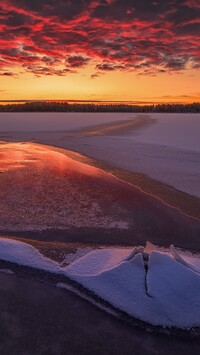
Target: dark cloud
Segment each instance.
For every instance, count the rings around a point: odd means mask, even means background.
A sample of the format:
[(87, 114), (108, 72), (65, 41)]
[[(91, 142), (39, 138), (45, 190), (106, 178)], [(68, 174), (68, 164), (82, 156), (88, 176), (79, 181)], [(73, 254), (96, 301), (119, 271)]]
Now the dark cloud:
[(0, 76), (14, 77), (15, 77), (15, 73), (11, 72), (1, 72), (0, 70)]
[(194, 21), (199, 19), (200, 13), (198, 7), (191, 7), (185, 4), (186, 5), (181, 5), (175, 8), (174, 11), (170, 12), (166, 17), (166, 20), (174, 23), (175, 25), (178, 24), (182, 25), (183, 24), (190, 21)]
[(56, 69), (51, 67), (35, 65), (30, 65), (25, 67), (28, 72), (34, 73), (33, 74), (38, 77), (43, 76), (53, 76), (51, 75), (60, 76), (64, 76), (67, 74), (71, 73), (75, 73), (75, 71), (73, 71), (68, 68), (60, 69)]
[(199, 23), (195, 22), (196, 23), (192, 23), (186, 24), (184, 25), (179, 28), (178, 28), (177, 32), (179, 35), (190, 36), (195, 36), (199, 37), (200, 31), (200, 21)]
[(129, 68), (122, 65), (117, 65), (113, 63), (101, 63), (103, 64), (98, 64), (96, 65), (96, 69), (104, 71), (122, 70), (127, 69)]
[(26, 24), (33, 21), (32, 20), (31, 17), (29, 17), (26, 15), (21, 14), (13, 11), (9, 12), (8, 12), (5, 18), (4, 23), (6, 25), (10, 27), (17, 27), (24, 26), (24, 24)]
[(132, 71), (144, 75), (154, 75), (168, 71), (173, 72), (184, 70), (188, 67), (199, 68), (200, 59), (199, 54), (199, 35), (200, 31), (199, 16), (200, 7), (198, 0), (170, 0), (166, 1), (154, 0), (56, 0), (1, 0), (0, 19), (0, 66), (4, 72), (12, 72), (12, 67), (19, 66), (25, 71), (31, 72), (35, 75), (65, 75), (93, 63), (96, 70), (91, 78), (99, 77), (100, 73), (118, 70), (125, 71)]
[(27, 12), (31, 11), (35, 15), (41, 16), (45, 18), (48, 17), (52, 17), (61, 19), (66, 20), (71, 20), (75, 18), (77, 16), (79, 16), (82, 11), (87, 8), (87, 3), (90, 1), (78, 0), (57, 0), (55, 3), (55, 0), (13, 0), (7, 2), (14, 4), (17, 8), (21, 8), (27, 11)]
[(102, 75), (104, 74), (101, 72), (96, 72), (90, 76), (91, 79), (95, 79), (101, 76)]
[(130, 22), (138, 19), (142, 21), (145, 20), (151, 21), (160, 17), (162, 18), (163, 13), (170, 11), (174, 8), (173, 1), (165, 1), (143, 0), (139, 1), (125, 0), (114, 0), (116, 1), (109, 2), (105, 4), (100, 4), (93, 10), (92, 15), (93, 17), (103, 19), (122, 21)]
[(187, 62), (187, 58), (168, 58), (170, 59), (166, 59), (166, 63), (165, 66), (171, 69), (174, 69), (179, 70), (184, 69)]
[(68, 63), (70, 67), (75, 68), (80, 68), (86, 66), (90, 60), (89, 58), (86, 58), (82, 56), (77, 56), (73, 55), (75, 56), (70, 56), (67, 60)]

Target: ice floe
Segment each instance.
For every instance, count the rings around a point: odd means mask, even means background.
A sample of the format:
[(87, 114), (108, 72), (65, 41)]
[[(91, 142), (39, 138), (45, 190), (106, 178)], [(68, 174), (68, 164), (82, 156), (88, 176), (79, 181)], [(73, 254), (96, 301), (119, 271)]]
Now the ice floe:
[(75, 281), (83, 286), (97, 296), (106, 301), (116, 308), (136, 318), (156, 326), (183, 328), (200, 327), (200, 259), (197, 257), (191, 257), (177, 251), (174, 246), (170, 246), (170, 251), (159, 251), (152, 245), (148, 243), (146, 247), (124, 248), (117, 247), (109, 248), (103, 248), (91, 251), (65, 267), (45, 257), (40, 253), (34, 247), (22, 242), (6, 238), (0, 238), (0, 260), (8, 261), (25, 266), (47, 271), (56, 274), (61, 274)]
[(20, 265), (38, 269), (47, 271), (55, 273), (61, 273), (61, 268), (59, 264), (52, 260), (43, 256), (37, 249), (30, 245), (23, 242), (12, 239), (4, 238), (0, 238), (0, 260), (8, 261)]
[[(123, 261), (118, 259), (118, 249), (103, 250), (99, 250), (90, 253), (72, 264), (66, 268), (66, 274), (71, 278), (114, 306), (134, 317), (152, 324), (171, 327), (188, 328), (200, 326), (200, 272), (200, 260), (196, 258), (185, 256), (181, 256), (173, 246), (170, 246), (171, 253), (167, 252), (152, 251), (149, 253), (141, 247), (135, 248), (125, 256)], [(104, 252), (106, 252), (106, 261), (104, 265), (105, 257)]]

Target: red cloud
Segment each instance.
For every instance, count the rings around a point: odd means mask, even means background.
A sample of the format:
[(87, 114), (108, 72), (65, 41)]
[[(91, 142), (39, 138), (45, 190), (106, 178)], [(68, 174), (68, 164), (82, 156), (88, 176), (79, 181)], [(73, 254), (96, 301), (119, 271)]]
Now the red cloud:
[[(167, 71), (173, 72), (186, 69), (188, 67), (198, 68), (200, 63), (199, 46), (199, 5), (197, 0), (176, 0), (166, 1), (144, 0), (139, 1), (127, 0), (79, 0), (73, 1), (57, 0), (55, 4), (50, 0), (1, 0), (0, 27), (1, 32), (0, 47), (0, 63), (1, 73), (12, 73), (12, 67), (20, 66), (23, 71), (31, 72), (35, 75), (65, 75), (85, 66), (90, 62), (94, 64), (95, 70), (102, 72), (118, 70), (131, 71), (146, 75), (153, 75)], [(93, 78), (100, 76), (94, 73)]]

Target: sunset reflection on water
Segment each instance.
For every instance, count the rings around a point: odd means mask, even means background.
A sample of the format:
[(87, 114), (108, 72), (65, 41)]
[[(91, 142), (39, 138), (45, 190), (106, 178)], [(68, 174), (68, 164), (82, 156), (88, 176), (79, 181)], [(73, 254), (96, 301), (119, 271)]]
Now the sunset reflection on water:
[[(200, 225), (197, 221), (194, 229), (194, 221), (168, 205), (163, 204), (162, 201), (142, 192), (134, 186), (119, 179), (104, 171), (89, 165), (90, 160), (71, 152), (57, 148), (29, 142), (8, 143), (0, 141), (0, 230), (5, 236), (9, 233), (40, 233), (44, 231), (51, 234), (39, 234), (39, 238), (66, 241), (83, 241), (105, 243), (111, 242), (109, 238), (119, 244), (124, 241), (128, 243), (149, 240), (156, 243), (161, 239), (170, 242), (184, 240), (191, 244), (191, 238), (188, 242), (188, 235), (192, 235), (193, 242), (197, 244), (200, 229)], [(84, 163), (77, 161), (76, 159), (83, 159)], [(60, 231), (65, 234), (59, 235)]]
[(103, 172), (93, 167), (76, 161), (72, 159), (58, 151), (54, 151), (51, 147), (32, 143), (25, 143), (22, 142), (18, 143), (0, 143), (0, 172), (4, 172), (14, 170), (26, 168), (33, 168), (39, 170), (46, 170), (57, 175), (63, 176), (66, 174), (71, 176), (74, 174), (83, 174), (87, 176), (94, 176), (103, 175)]
[[(113, 177), (99, 169), (77, 161), (67, 156), (67, 152), (64, 152), (56, 148), (39, 144), (29, 142), (25, 143), (12, 143), (0, 142), (0, 201), (2, 202), (0, 208), (0, 230), (19, 231), (31, 230), (38, 231), (50, 229), (58, 230), (63, 230), (71, 228), (80, 228), (84, 227), (91, 228), (112, 228), (118, 226), (125, 229), (128, 223), (116, 215), (118, 208), (118, 203), (114, 203), (118, 198), (118, 190), (113, 188)], [(113, 200), (114, 204), (113, 212), (109, 207)]]

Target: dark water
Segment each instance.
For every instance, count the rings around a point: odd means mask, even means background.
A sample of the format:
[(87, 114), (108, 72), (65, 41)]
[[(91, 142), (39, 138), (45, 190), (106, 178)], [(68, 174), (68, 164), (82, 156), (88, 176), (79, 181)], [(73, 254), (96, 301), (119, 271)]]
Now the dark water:
[(135, 354), (141, 355), (148, 354), (153, 355), (174, 354), (178, 355), (191, 354), (195, 355), (200, 353), (200, 342), (183, 339), (178, 339), (164, 335), (148, 333), (143, 330), (133, 328), (121, 322), (92, 305), (86, 301), (67, 291), (37, 281), (24, 279), (16, 276), (0, 273), (0, 355), (64, 355), (75, 354), (79, 355), (86, 354), (118, 354), (122, 355)]

